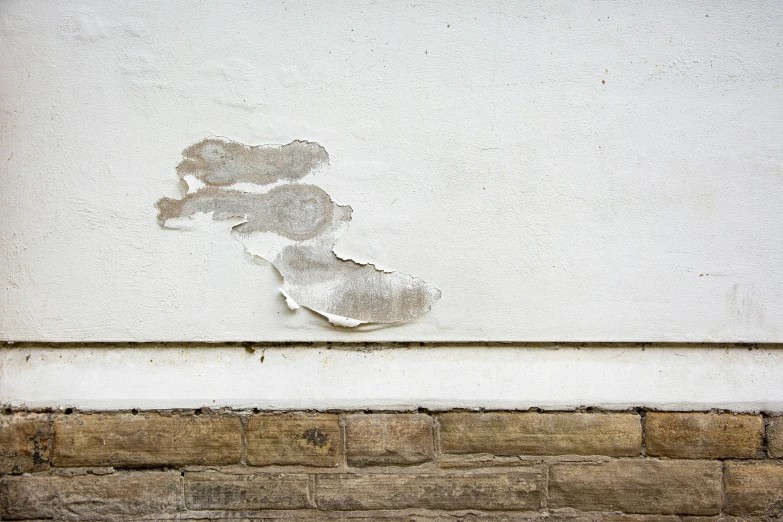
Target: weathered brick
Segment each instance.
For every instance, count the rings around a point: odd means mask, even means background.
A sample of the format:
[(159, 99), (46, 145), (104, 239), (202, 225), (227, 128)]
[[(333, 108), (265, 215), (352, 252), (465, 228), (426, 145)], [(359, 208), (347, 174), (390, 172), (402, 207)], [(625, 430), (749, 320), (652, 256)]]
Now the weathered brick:
[(421, 414), (356, 414), (345, 416), (347, 461), (350, 466), (395, 465), (411, 465), (433, 460), (433, 444), (432, 417)]
[[(598, 517), (594, 516), (585, 516), (583, 520), (586, 522), (591, 519), (597, 522), (681, 522), (681, 517), (674, 515), (628, 515), (607, 513), (609, 514), (603, 514)], [(578, 519), (571, 522), (583, 522)], [(549, 522), (556, 522), (550, 520)]]
[[(231, 518), (232, 522), (457, 522), (459, 520), (448, 516), (428, 515), (403, 515), (381, 511), (377, 511), (368, 516), (366, 512), (345, 512), (337, 511), (329, 513), (324, 511), (299, 511), (282, 511), (271, 516), (265, 513), (258, 518), (246, 519), (239, 521)], [(523, 522), (533, 522), (528, 519)]]
[(523, 460), (518, 457), (497, 456), (482, 454), (459, 455), (455, 454), (441, 454), (438, 460), (438, 466), (442, 469), (464, 469), (489, 468), (518, 468), (537, 467), (540, 463), (539, 459), (530, 458), (527, 460)]
[(566, 512), (533, 513), (529, 512), (499, 514), (495, 513), (489, 514), (468, 514), (448, 519), (451, 522), (681, 522), (681, 517), (674, 515), (628, 515), (613, 513), (581, 513), (570, 510), (562, 510)]
[(277, 414), (275, 415), (255, 415), (250, 418), (247, 428), (247, 463), (254, 466), (279, 465), (334, 466), (339, 464), (340, 433), (337, 415), (319, 414)]
[(610, 461), (602, 463), (567, 463), (551, 465), (549, 476), (549, 507), (569, 507), (585, 511), (618, 511), (628, 513), (712, 515), (719, 513), (721, 508), (721, 462), (687, 460), (679, 461), (662, 461), (633, 459)]
[(769, 520), (763, 520), (753, 517), (754, 518), (744, 517), (740, 518), (726, 515), (719, 515), (715, 516), (685, 516), (681, 517), (681, 522), (769, 522)]
[(0, 474), (21, 473), (45, 470), (49, 468), (49, 443), (51, 435), (51, 428), (49, 415), (19, 413), (11, 415), (0, 416)]
[(410, 508), (435, 509), (524, 510), (534, 510), (540, 507), (540, 474), (532, 472), (508, 472), (510, 473), (438, 474), (321, 474), (316, 477), (316, 503), (319, 509), (344, 510), (399, 509)]
[(67, 518), (95, 519), (115, 515), (152, 515), (174, 512), (182, 507), (181, 490), (181, 477), (179, 472), (150, 472), (119, 473), (106, 475), (50, 476), (24, 476), (4, 477), (0, 482), (0, 503), (3, 507), (2, 519)]
[(51, 461), (54, 466), (94, 466), (141, 467), (192, 465), (224, 465), (238, 462), (241, 451), (241, 421), (235, 416), (179, 415), (165, 416), (154, 414), (108, 414), (59, 416), (54, 423), (54, 438)]
[[(276, 511), (269, 510), (265, 511), (256, 511), (252, 514), (252, 518), (226, 518), (232, 522), (467, 522), (467, 519), (460, 518), (458, 519), (447, 515), (429, 514), (401, 514), (397, 512), (382, 511), (366, 512), (342, 512), (338, 511), (328, 512), (316, 510), (304, 510)], [(529, 517), (522, 522), (533, 522)], [(214, 516), (208, 520), (217, 520)]]
[[(401, 514), (397, 511), (374, 511), (370, 512), (364, 511), (297, 511), (255, 512), (252, 519), (243, 518), (239, 519), (231, 518), (233, 522), (432, 522), (676, 522), (691, 521), (692, 516), (683, 518), (673, 515), (625, 515), (613, 513), (580, 513), (569, 510), (565, 513), (531, 511), (474, 513), (464, 512), (439, 514), (434, 512)], [(693, 522), (751, 522), (747, 521), (723, 519), (716, 517), (697, 517)]]
[(633, 414), (554, 413), (541, 413), (523, 412), (519, 413), (447, 413), (438, 415), (440, 444), (441, 452), (456, 454), (485, 453), (502, 456), (519, 455), (585, 455), (636, 456), (640, 454), (642, 437), (640, 416)]
[(282, 509), (302, 509), (310, 507), (308, 499), (309, 479), (307, 474), (232, 474), (208, 472), (190, 472), (185, 474), (185, 498), (188, 509), (202, 510), (213, 509), (236, 510)]
[(676, 515), (626, 515), (619, 513), (570, 513), (567, 515), (553, 515), (546, 518), (544, 522), (681, 522), (683, 518)]
[(783, 464), (777, 463), (726, 463), (724, 483), (727, 507), (726, 508), (727, 513), (734, 515), (764, 514), (769, 520), (783, 520)]
[(677, 458), (763, 458), (763, 418), (759, 415), (742, 415), (702, 413), (656, 412), (648, 412), (645, 419), (645, 431), (647, 456), (663, 456)]
[(769, 456), (773, 458), (779, 458), (783, 457), (783, 417), (774, 417), (769, 420), (768, 431), (768, 448)]

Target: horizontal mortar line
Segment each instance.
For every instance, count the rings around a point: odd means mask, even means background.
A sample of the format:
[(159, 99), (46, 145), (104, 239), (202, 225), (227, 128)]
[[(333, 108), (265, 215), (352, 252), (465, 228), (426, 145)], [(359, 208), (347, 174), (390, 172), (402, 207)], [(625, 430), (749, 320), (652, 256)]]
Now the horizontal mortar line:
[(47, 341), (0, 341), (0, 347), (9, 348), (141, 348), (166, 348), (171, 349), (194, 348), (239, 348), (252, 349), (285, 348), (323, 348), (359, 350), (406, 349), (418, 347), (479, 348), (505, 347), (510, 348), (642, 348), (696, 349), (700, 348), (719, 349), (783, 349), (783, 343), (729, 342), (636, 342), (618, 341), (606, 342), (570, 341), (440, 341), (395, 341), (391, 342), (377, 341), (218, 341), (70, 341), (57, 342)]
[[(163, 413), (177, 415), (195, 416), (202, 415), (206, 418), (225, 417), (248, 417), (254, 415), (301, 414), (321, 413), (335, 415), (350, 415), (419, 414), (434, 417), (450, 413), (464, 413), (479, 414), (483, 413), (514, 414), (528, 413), (565, 415), (570, 414), (620, 414), (641, 416), (641, 412), (648, 413), (688, 413), (762, 416), (767, 418), (779, 416), (777, 411), (760, 410), (748, 411), (735, 411), (727, 408), (713, 407), (698, 409), (690, 408), (686, 409), (670, 410), (647, 406), (634, 406), (623, 408), (600, 407), (584, 405), (571, 408), (544, 408), (533, 406), (520, 409), (497, 407), (453, 407), (445, 409), (434, 409), (426, 407), (393, 408), (383, 409), (325, 407), (325, 408), (264, 408), (221, 406), (132, 408), (126, 407), (105, 409), (68, 407), (63, 405), (59, 407), (30, 408), (5, 406), (5, 414), (20, 413), (36, 413), (58, 415), (127, 414), (138, 415)], [(448, 455), (467, 455), (465, 454), (452, 454)]]

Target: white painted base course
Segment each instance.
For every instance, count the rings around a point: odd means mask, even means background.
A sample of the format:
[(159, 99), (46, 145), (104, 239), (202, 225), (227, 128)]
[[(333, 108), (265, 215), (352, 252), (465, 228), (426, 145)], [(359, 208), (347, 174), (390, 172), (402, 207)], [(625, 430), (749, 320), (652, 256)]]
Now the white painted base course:
[(567, 410), (590, 407), (618, 410), (641, 407), (662, 410), (699, 411), (722, 409), (738, 412), (783, 411), (783, 350), (777, 345), (729, 345), (525, 344), (489, 346), (485, 344), (443, 345), (422, 344), (282, 345), (217, 345), (194, 343), (133, 345), (111, 344), (57, 345), (7, 344), (0, 351), (0, 404), (22, 409), (65, 408), (88, 410), (196, 408), (200, 407), (277, 409), (402, 410), (421, 408), (444, 410), (458, 408)]

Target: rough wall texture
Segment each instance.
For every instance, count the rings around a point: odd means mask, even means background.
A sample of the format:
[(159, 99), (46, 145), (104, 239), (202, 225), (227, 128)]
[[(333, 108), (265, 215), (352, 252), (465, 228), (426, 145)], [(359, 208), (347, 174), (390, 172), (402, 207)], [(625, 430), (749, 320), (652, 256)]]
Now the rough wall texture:
[[(0, 339), (35, 342), (192, 341), (370, 342), (533, 341), (783, 342), (783, 174), (783, 4), (780, 0), (400, 1), (207, 1), (5, 0), (0, 9)], [(288, 310), (274, 267), (249, 260), (223, 220), (176, 233), (156, 227), (152, 203), (163, 196), (179, 198), (175, 169), (184, 145), (207, 138), (209, 160), (190, 148), (180, 171), (217, 187), (230, 180), (262, 182), (299, 176), (277, 152), (226, 144), (227, 162), (216, 161), (225, 137), (248, 145), (316, 141), (329, 152), (330, 166), (312, 180), (340, 205), (351, 204), (354, 220), (335, 245), (336, 255), (421, 277), (443, 291), (432, 311), (395, 328), (334, 329), (308, 310)], [(322, 164), (326, 155), (315, 147), (293, 146), (305, 167)], [(299, 251), (283, 257), (335, 267), (328, 249), (325, 259)], [(354, 279), (336, 270), (327, 274), (334, 288)], [(372, 272), (346, 263), (382, 289)]]
[(344, 412), (177, 411), (92, 413), (66, 412), (6, 412), (0, 419), (0, 511), (3, 520), (66, 519), (70, 520), (205, 519), (280, 520), (424, 521), (605, 520), (635, 522), (733, 520), (780, 520), (783, 515), (783, 460), (779, 460), (783, 434), (776, 414), (740, 415), (724, 412), (656, 412), (640, 411), (380, 413)]

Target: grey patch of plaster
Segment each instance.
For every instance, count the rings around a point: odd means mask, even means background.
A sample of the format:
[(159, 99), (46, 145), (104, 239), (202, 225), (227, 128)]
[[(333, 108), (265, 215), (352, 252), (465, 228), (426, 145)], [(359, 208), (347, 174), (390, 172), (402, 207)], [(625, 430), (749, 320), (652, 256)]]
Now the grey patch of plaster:
[(291, 181), (300, 179), (312, 171), (328, 163), (329, 158), (325, 149), (317, 143), (297, 140), (283, 146), (248, 146), (237, 142), (207, 138), (183, 150), (183, 160), (176, 169), (181, 178), (191, 174), (208, 185), (221, 186), (244, 182), (265, 185), (281, 180)]
[(213, 219), (220, 220), (232, 218), (241, 218), (246, 221), (233, 228), (235, 232), (242, 235), (249, 235), (259, 232), (271, 232), (286, 238), (298, 241), (304, 241), (316, 238), (328, 231), (336, 231), (341, 222), (349, 222), (352, 208), (335, 204), (327, 193), (317, 186), (305, 184), (285, 184), (274, 188), (266, 193), (251, 193), (235, 190), (227, 190), (214, 187), (205, 187), (179, 200), (163, 198), (156, 205), (159, 210), (158, 222), (165, 227), (166, 220), (177, 217), (189, 217), (199, 213), (213, 213)]
[(224, 186), (244, 181), (264, 185), (281, 180), (298, 180), (328, 162), (326, 151), (316, 143), (297, 141), (281, 147), (262, 146), (252, 147), (229, 141), (206, 139), (183, 150), (184, 161), (176, 168), (183, 179), (192, 174), (206, 185), (180, 199), (163, 198), (157, 202), (159, 224), (164, 227), (180, 218), (187, 218), (199, 214), (211, 214), (214, 220), (237, 219), (241, 221), (232, 228), (235, 237), (243, 243), (247, 251), (270, 261), (284, 278), (282, 293), (291, 309), (303, 306), (326, 317), (334, 324), (353, 326), (364, 323), (398, 323), (412, 320), (426, 313), (441, 294), (435, 286), (407, 273), (379, 271), (375, 266), (338, 258), (333, 251), (335, 240), (351, 220), (351, 206), (336, 204), (324, 190), (314, 185), (302, 183), (285, 183), (263, 193), (249, 192)]
[(432, 285), (418, 278), (399, 272), (384, 272), (369, 264), (365, 265), (337, 258), (331, 249), (318, 244), (312, 246), (294, 245), (287, 246), (272, 262), (284, 278), (286, 294), (297, 303), (315, 311), (335, 315), (365, 323), (392, 323), (409, 321), (429, 311), (434, 300), (440, 298), (440, 292)]

